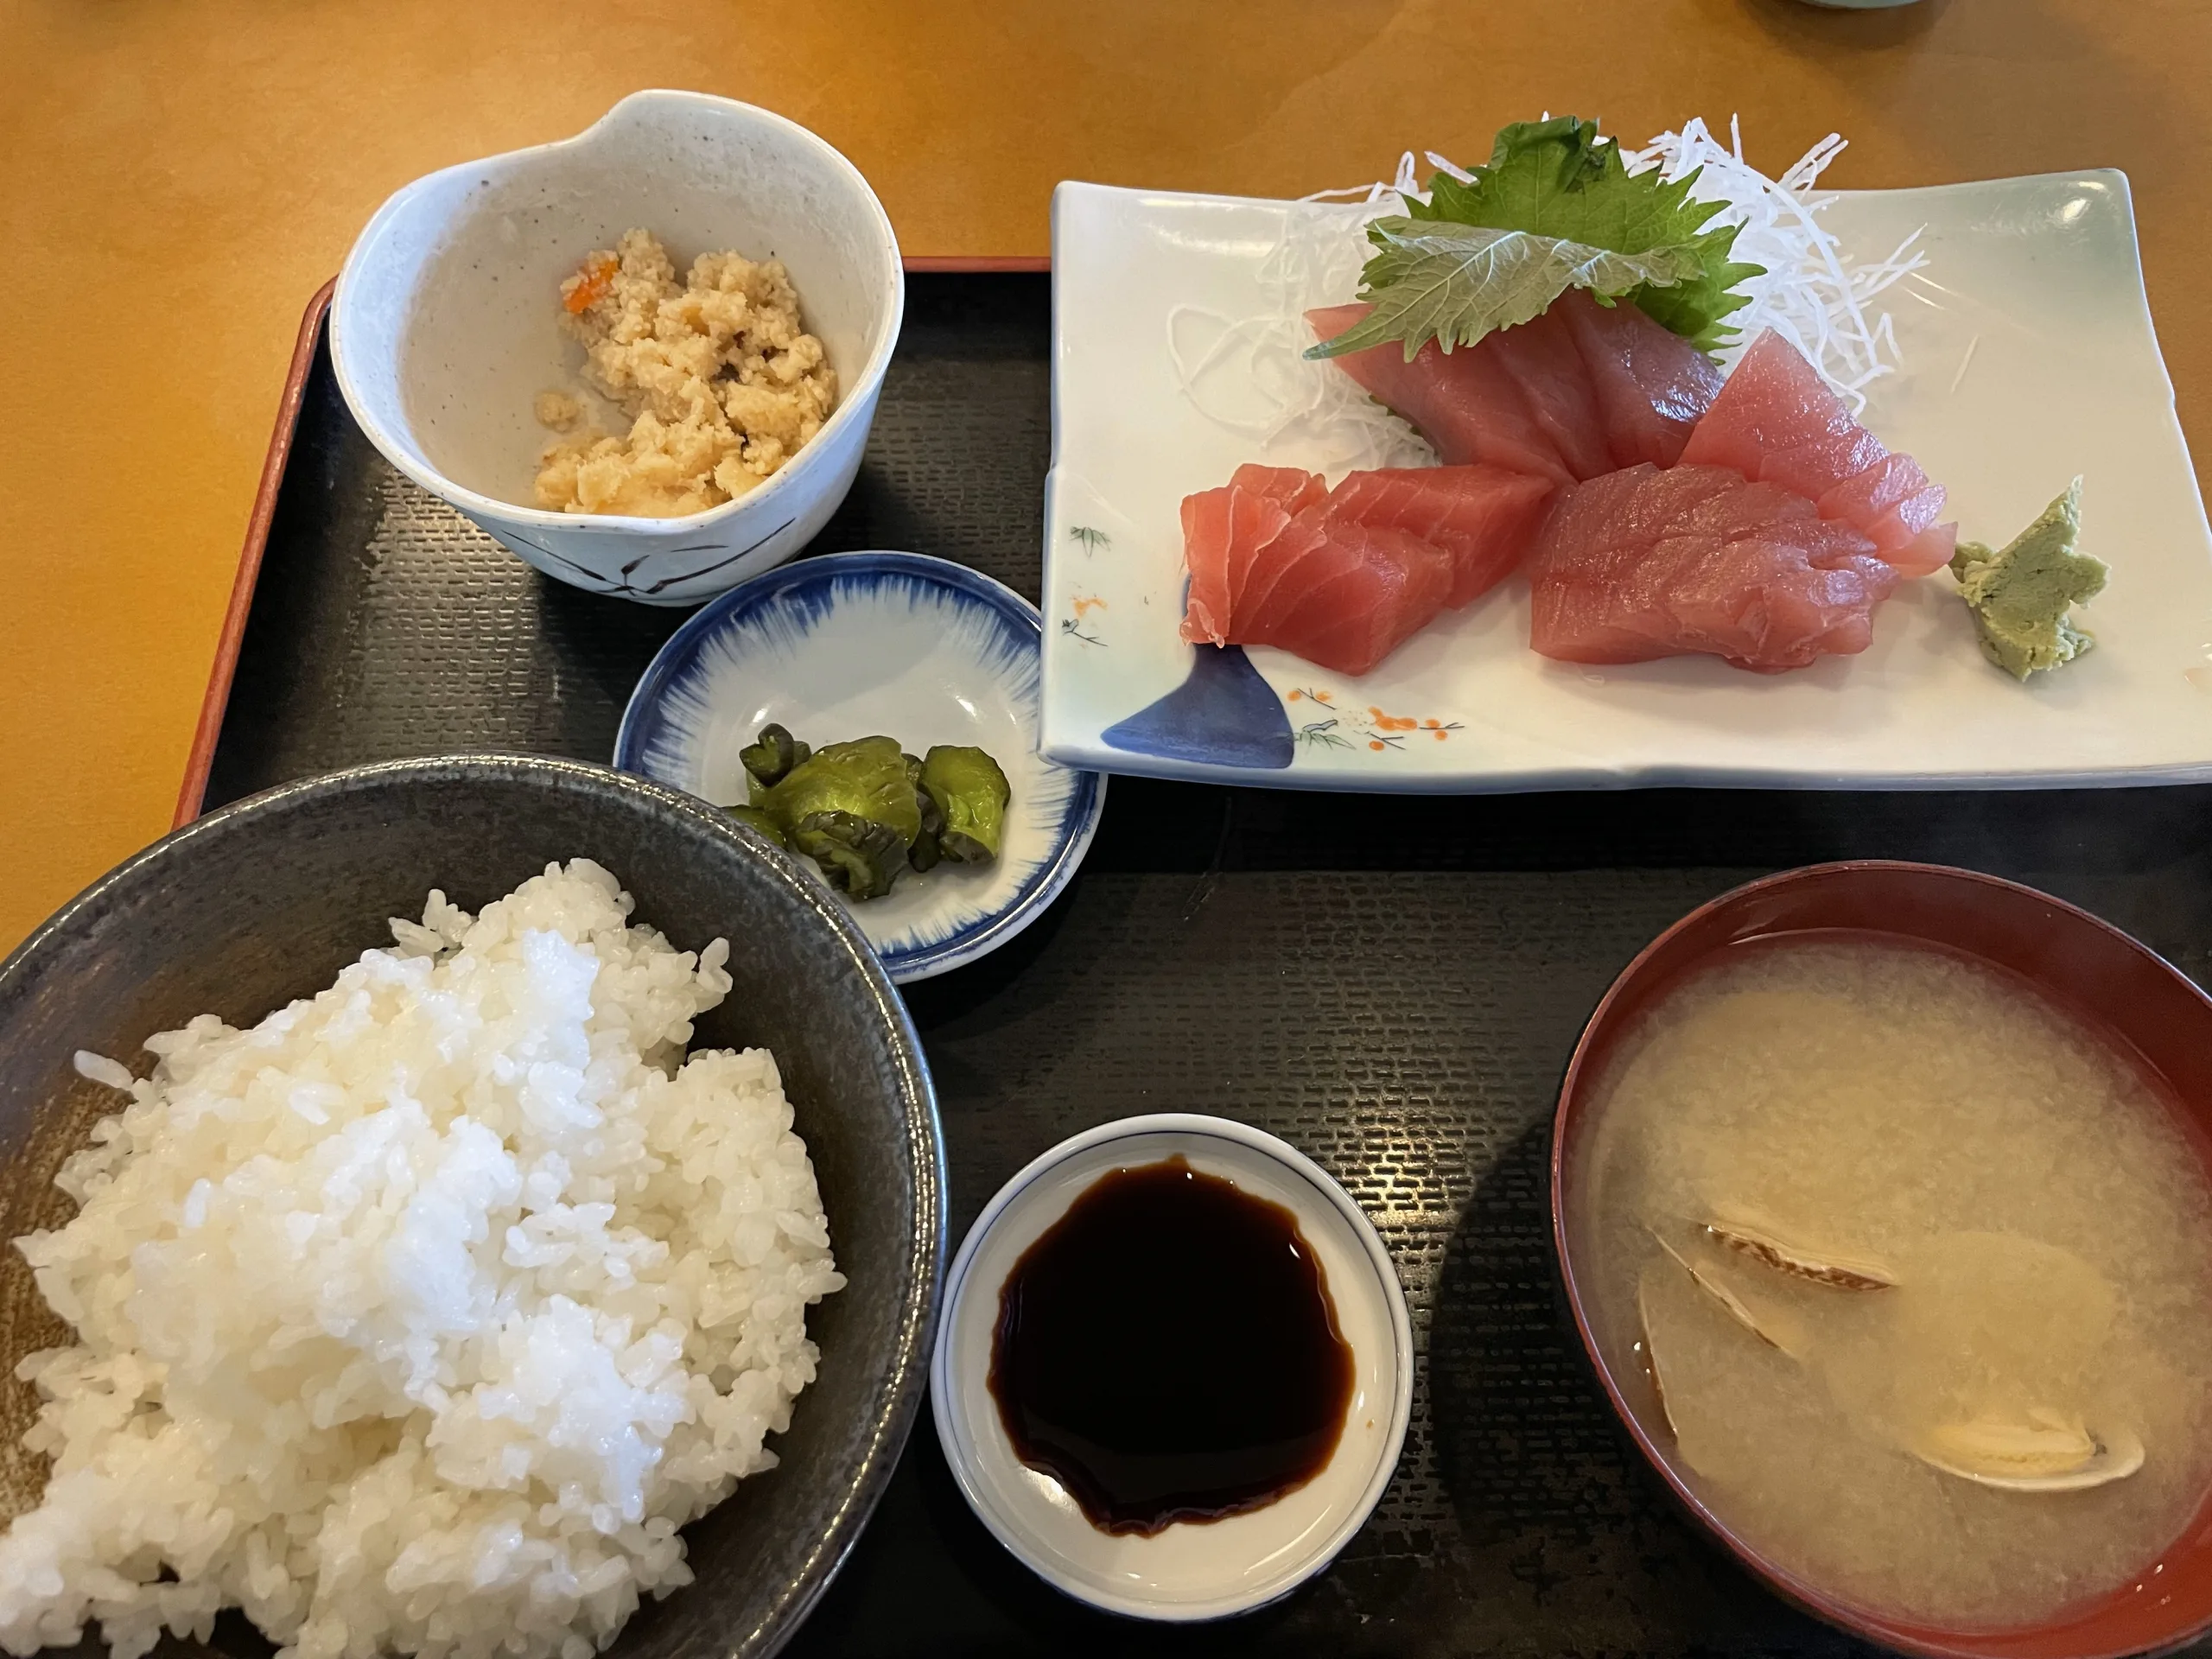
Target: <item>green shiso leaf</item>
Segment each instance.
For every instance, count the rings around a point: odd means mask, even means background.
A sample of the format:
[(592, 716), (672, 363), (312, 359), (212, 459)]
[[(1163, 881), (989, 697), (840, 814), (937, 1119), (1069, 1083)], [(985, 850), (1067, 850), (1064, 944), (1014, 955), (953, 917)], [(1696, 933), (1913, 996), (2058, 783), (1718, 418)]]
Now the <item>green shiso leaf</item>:
[(1522, 231), (1395, 218), (1376, 221), (1369, 232), (1380, 250), (1367, 265), (1364, 293), (1375, 308), (1360, 323), (1316, 349), (1315, 355), (1332, 356), (1392, 340), (1402, 340), (1409, 359), (1428, 339), (1438, 339), (1446, 351), (1538, 316), (1569, 287), (1586, 288), (1603, 300), (1634, 292), (1648, 285), (1677, 283), (1696, 275), (1700, 263), (1686, 248), (1659, 247), (1635, 255)]
[[(1380, 219), (1369, 232), (1378, 250), (1363, 270), (1361, 297), (1376, 305), (1376, 316), (1307, 354), (1325, 357), (1394, 338), (1404, 341), (1409, 357), (1430, 337), (1450, 348), (1535, 316), (1570, 286), (1586, 286), (1605, 303), (1624, 297), (1708, 353), (1726, 343), (1733, 333), (1724, 319), (1749, 302), (1732, 289), (1764, 268), (1731, 259), (1737, 226), (1708, 225), (1720, 207), (1691, 198), (1696, 173), (1667, 184), (1654, 172), (1630, 175), (1617, 143), (1600, 140), (1595, 122), (1562, 117), (1507, 126), (1497, 135), (1491, 161), (1466, 182), (1441, 171), (1432, 179), (1427, 200), (1408, 200), (1406, 217)], [(1437, 286), (1439, 249), (1412, 250), (1409, 222), (1431, 233), (1444, 225), (1517, 233), (1560, 245), (1561, 251), (1541, 255), (1534, 247), (1490, 256), (1498, 277), (1517, 284), (1510, 299), (1494, 299), (1471, 281)], [(1649, 260), (1635, 283), (1614, 287), (1629, 268), (1578, 257), (1575, 248)], [(1390, 290), (1410, 281), (1431, 285), (1427, 296), (1389, 302)], [(1532, 306), (1538, 274), (1560, 279), (1550, 294)], [(1394, 321), (1376, 326), (1388, 303)]]

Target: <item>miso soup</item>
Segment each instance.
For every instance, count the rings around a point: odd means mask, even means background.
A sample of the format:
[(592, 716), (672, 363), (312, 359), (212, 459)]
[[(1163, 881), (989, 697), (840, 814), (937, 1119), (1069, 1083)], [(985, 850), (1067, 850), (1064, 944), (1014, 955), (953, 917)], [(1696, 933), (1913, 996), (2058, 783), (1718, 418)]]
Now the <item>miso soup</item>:
[(1874, 936), (1822, 932), (1738, 948), (1667, 993), (1628, 1035), (1599, 1082), (1577, 1209), (1588, 1309), (1602, 1348), (1651, 1436), (1709, 1508), (1753, 1548), (1812, 1586), (1873, 1612), (1958, 1628), (2015, 1626), (2139, 1581), (2187, 1524), (2212, 1478), (2212, 1182), (2173, 1103), (2119, 1045), (2010, 974), (1966, 957)]

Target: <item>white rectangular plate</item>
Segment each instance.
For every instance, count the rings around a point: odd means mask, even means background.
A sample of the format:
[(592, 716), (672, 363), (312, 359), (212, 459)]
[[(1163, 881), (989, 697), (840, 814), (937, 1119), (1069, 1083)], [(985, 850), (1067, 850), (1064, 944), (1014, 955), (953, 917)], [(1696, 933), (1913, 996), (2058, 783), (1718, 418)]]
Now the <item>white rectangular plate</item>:
[(1963, 536), (2001, 545), (2079, 474), (2084, 477), (2083, 545), (2112, 566), (2110, 586), (2083, 613), (2097, 646), (2075, 664), (2021, 685), (1983, 660), (1948, 572), (1909, 585), (1878, 612), (1871, 649), (1780, 676), (1754, 676), (1705, 656), (1599, 669), (1551, 662), (1529, 652), (1527, 584), (1518, 578), (1419, 633), (1363, 678), (1334, 676), (1272, 648), (1203, 652), (1177, 637), (1184, 590), (1179, 504), (1250, 461), (1340, 473), (1348, 463), (1325, 433), (1294, 432), (1268, 444), (1207, 414), (1181, 386), (1170, 330), (1273, 313), (1262, 264), (1278, 243), (1289, 203), (1062, 184), (1053, 200), (1054, 450), (1046, 500), (1043, 750), (1071, 766), (1301, 788), (1467, 791), (1679, 784), (1911, 788), (2108, 785), (2212, 779), (2212, 541), (2144, 295), (2126, 177), (2110, 170), (1840, 195), (1824, 218), (1847, 247), (1872, 260), (1922, 226), (1928, 265), (1888, 294), (1904, 370), (1873, 386), (1866, 423), (1946, 486)]

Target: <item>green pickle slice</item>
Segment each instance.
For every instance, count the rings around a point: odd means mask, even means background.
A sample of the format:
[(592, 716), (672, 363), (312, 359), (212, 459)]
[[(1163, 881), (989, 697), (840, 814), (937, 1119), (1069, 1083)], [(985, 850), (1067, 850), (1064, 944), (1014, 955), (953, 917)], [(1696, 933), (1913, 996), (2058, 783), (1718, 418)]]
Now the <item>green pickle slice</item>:
[(938, 837), (939, 849), (945, 859), (969, 864), (988, 863), (997, 857), (1002, 842), (1005, 809), (1010, 798), (1010, 785), (1000, 765), (982, 748), (965, 746), (935, 746), (929, 750), (922, 766), (922, 785), (943, 817), (944, 826)]
[(741, 753), (750, 786), (750, 804), (727, 808), (734, 817), (785, 847), (813, 858), (832, 886), (855, 900), (885, 896), (905, 868), (926, 871), (942, 861), (979, 865), (996, 859), (1011, 786), (991, 755), (973, 747), (938, 746), (918, 759), (887, 735), (873, 735), (811, 750), (782, 726), (771, 723)]
[(831, 884), (857, 900), (887, 894), (922, 828), (922, 818), (898, 743), (887, 736), (873, 736), (824, 747), (798, 763), (776, 785), (755, 791), (753, 804), (787, 828), (793, 847), (816, 859)]

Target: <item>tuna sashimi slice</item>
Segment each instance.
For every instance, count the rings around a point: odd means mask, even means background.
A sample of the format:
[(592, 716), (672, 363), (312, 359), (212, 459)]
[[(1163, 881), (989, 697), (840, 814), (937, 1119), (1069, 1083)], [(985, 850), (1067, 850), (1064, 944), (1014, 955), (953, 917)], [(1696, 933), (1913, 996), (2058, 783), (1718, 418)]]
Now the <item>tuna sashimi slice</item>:
[[(1274, 467), (1249, 463), (1239, 466), (1230, 479), (1231, 486), (1263, 497), (1294, 518), (1307, 508), (1319, 505), (1329, 496), (1325, 477), (1297, 468)], [(1225, 578), (1229, 612), (1231, 616), (1243, 601), (1245, 590), (1270, 538), (1253, 536), (1230, 543)]]
[(1678, 462), (1693, 429), (1720, 391), (1724, 378), (1710, 357), (1630, 302), (1604, 306), (1579, 289), (1560, 297), (1546, 314), (1564, 319), (1590, 374), (1613, 466), (1624, 468), (1643, 461), (1669, 467)]
[(1248, 569), (1260, 548), (1276, 538), (1291, 522), (1291, 516), (1278, 501), (1233, 484), (1192, 494), (1182, 501), (1180, 514), (1191, 586), (1180, 634), (1186, 641), (1229, 644), (1232, 607), (1230, 569)]
[(1861, 425), (1807, 359), (1783, 336), (1769, 329), (1747, 351), (1682, 450), (1682, 464), (1729, 467), (1750, 480), (1774, 483), (1815, 501), (1821, 516), (1847, 523), (1872, 539), (1885, 557), (1909, 548), (1939, 518), (1946, 495), (1909, 456), (1893, 454)]
[(1235, 620), (1237, 643), (1273, 645), (1339, 674), (1363, 675), (1437, 614), (1450, 590), (1453, 569), (1450, 554), (1404, 531), (1331, 519), (1324, 509), (1308, 509), (1281, 541), (1299, 547), (1267, 602)]
[[(1521, 389), (1495, 352), (1484, 350), (1493, 336), (1446, 355), (1432, 340), (1408, 363), (1399, 343), (1389, 342), (1330, 360), (1366, 391), (1420, 429), (1449, 466), (1482, 461), (1564, 483), (1576, 476), (1534, 414)], [(1306, 318), (1319, 340), (1331, 340), (1363, 318), (1372, 307), (1354, 303), (1309, 311)]]
[(1745, 353), (1690, 438), (1681, 458), (1683, 464), (1729, 467), (1753, 481), (1777, 482), (1811, 499), (1874, 464), (1887, 454), (1813, 367), (1781, 334), (1770, 329), (1764, 332)]
[(1191, 588), (1180, 634), (1193, 643), (1276, 645), (1340, 673), (1363, 674), (1447, 605), (1465, 605), (1522, 563), (1555, 487), (1551, 480), (1485, 464), (1353, 472), (1332, 493), (1319, 476), (1293, 468), (1240, 466), (1229, 485), (1185, 497), (1181, 511)]
[(1535, 422), (1556, 450), (1567, 468), (1577, 480), (1592, 477), (1615, 468), (1595, 385), (1562, 308), (1564, 296), (1548, 309), (1524, 324), (1492, 333), (1462, 352), (1490, 354), (1502, 365), (1516, 385)]
[[(1408, 363), (1400, 345), (1389, 343), (1332, 360), (1363, 388), (1421, 429), (1447, 464), (1484, 462), (1565, 483), (1644, 461), (1668, 467), (1678, 460), (1692, 429), (1722, 388), (1720, 372), (1706, 355), (1629, 303), (1605, 308), (1581, 290), (1573, 289), (1528, 324), (1499, 331), (1447, 354), (1431, 340)], [(1366, 316), (1370, 307), (1357, 303), (1308, 312), (1317, 338), (1330, 340)]]
[[(1886, 451), (1862, 470), (1821, 492), (1815, 499), (1823, 517), (1871, 523), (1898, 510), (1913, 511), (1912, 504), (1932, 487), (1925, 473), (1910, 456)], [(1933, 515), (1911, 526), (1910, 535), (1916, 535), (1934, 521)]]
[(1888, 553), (1904, 548), (1939, 518), (1946, 498), (1944, 487), (1933, 484), (1911, 456), (1890, 452), (1868, 469), (1825, 491), (1815, 501), (1823, 517), (1843, 520), (1862, 529)]
[(1948, 522), (1930, 526), (1903, 548), (1885, 553), (1884, 557), (1897, 569), (1901, 577), (1909, 579), (1924, 575), (1949, 564), (1956, 550), (1958, 525)]
[(1230, 480), (1231, 485), (1274, 502), (1293, 516), (1307, 507), (1319, 504), (1329, 493), (1324, 476), (1299, 468), (1268, 467), (1252, 462), (1238, 466)]
[(1748, 481), (1732, 469), (1687, 465), (1668, 470), (1641, 465), (1580, 485), (1567, 494), (1553, 512), (1532, 557), (1532, 649), (1554, 658), (1589, 663), (1624, 663), (1694, 652), (1717, 655), (1738, 666), (1769, 672), (1804, 666), (1822, 655), (1857, 653), (1872, 641), (1872, 611), (1896, 588), (1900, 573), (1878, 556), (1873, 543), (1850, 525), (1821, 518), (1813, 500), (1776, 485)]
[[(1254, 556), (1233, 609), (1227, 643), (1249, 643), (1249, 620), (1255, 615), (1272, 613), (1279, 589), (1286, 604), (1296, 594), (1300, 583), (1317, 579), (1324, 567), (1306, 565), (1306, 557), (1327, 539), (1322, 507), (1306, 509), (1289, 522), (1281, 534), (1268, 541)], [(1283, 588), (1284, 578), (1296, 575), (1289, 588)]]
[(1554, 487), (1548, 480), (1478, 464), (1428, 468), (1380, 469), (1351, 473), (1329, 495), (1326, 512), (1331, 520), (1395, 528), (1422, 538), (1452, 556), (1453, 578), (1445, 602), (1454, 607), (1465, 605), (1518, 567), (1528, 550)]

